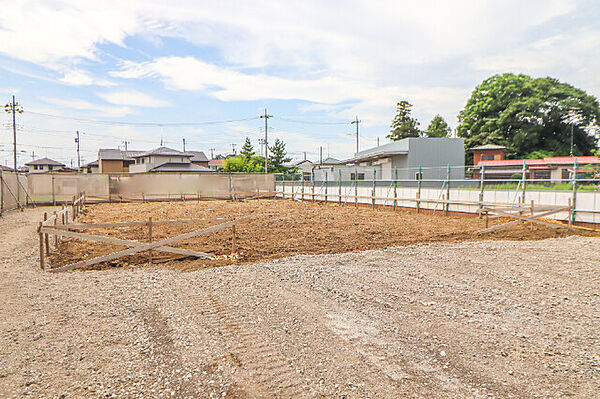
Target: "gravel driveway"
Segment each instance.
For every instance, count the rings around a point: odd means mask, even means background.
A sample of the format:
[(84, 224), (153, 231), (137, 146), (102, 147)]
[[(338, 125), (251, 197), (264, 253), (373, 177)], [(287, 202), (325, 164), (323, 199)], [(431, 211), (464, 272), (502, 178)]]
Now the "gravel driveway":
[(183, 272), (145, 268), (51, 274), (38, 270), (36, 224), (43, 210), (39, 208), (5, 215), (0, 221), (0, 397), (346, 397), (350, 398), (443, 397), (599, 397), (600, 385), (600, 238), (573, 237), (540, 241), (432, 244), (332, 255), (299, 256), (266, 263)]

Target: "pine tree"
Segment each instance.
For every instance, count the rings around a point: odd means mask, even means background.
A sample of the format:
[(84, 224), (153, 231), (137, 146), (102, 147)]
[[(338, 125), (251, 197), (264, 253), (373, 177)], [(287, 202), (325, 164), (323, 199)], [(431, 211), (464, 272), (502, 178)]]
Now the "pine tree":
[(427, 137), (440, 138), (449, 137), (451, 130), (447, 123), (441, 115), (436, 115), (431, 121), (427, 129), (424, 133)]
[(256, 155), (250, 140), (247, 136), (240, 152), (240, 155), (247, 159), (249, 159)]
[(412, 104), (406, 101), (397, 102), (397, 112), (393, 121), (392, 121), (390, 134), (385, 137), (389, 138), (393, 141), (400, 140), (409, 137), (419, 137), (420, 135), (419, 124), (417, 120), (411, 117), (411, 110)]
[(274, 173), (284, 173), (288, 172), (290, 168), (283, 165), (292, 161), (290, 157), (286, 157), (285, 147), (285, 143), (277, 138), (273, 145), (269, 147), (268, 166), (269, 172)]

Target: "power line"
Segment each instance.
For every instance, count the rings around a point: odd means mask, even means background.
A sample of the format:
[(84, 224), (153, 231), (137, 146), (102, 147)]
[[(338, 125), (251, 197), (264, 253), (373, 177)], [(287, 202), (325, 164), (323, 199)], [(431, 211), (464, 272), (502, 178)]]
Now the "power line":
[(297, 123), (305, 124), (324, 125), (347, 125), (353, 123), (351, 122), (331, 122), (315, 121), (301, 120), (289, 118), (281, 117), (276, 117), (274, 118), (283, 121)]
[(110, 125), (139, 126), (163, 127), (170, 126), (196, 126), (231, 123), (247, 121), (259, 119), (258, 117), (214, 121), (192, 122), (169, 123), (149, 122), (131, 122), (115, 121), (70, 117), (37, 112), (32, 111), (28, 111), (28, 113), (36, 115), (50, 117), (59, 119), (74, 120), (74, 121)]

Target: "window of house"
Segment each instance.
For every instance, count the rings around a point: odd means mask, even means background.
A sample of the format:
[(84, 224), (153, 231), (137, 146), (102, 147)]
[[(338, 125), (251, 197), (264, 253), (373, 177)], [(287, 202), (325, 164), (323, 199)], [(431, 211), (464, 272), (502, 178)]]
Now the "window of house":
[(423, 173), (421, 172), (415, 172), (415, 180), (422, 180), (423, 178)]
[(351, 180), (364, 180), (365, 176), (365, 174), (363, 173), (359, 173), (358, 172), (357, 177), (355, 173), (351, 173)]
[(38, 169), (38, 165), (33, 165), (33, 169), (36, 170)]
[(483, 160), (494, 160), (494, 155), (489, 155), (489, 154), (487, 155), (482, 155), (481, 158)]
[(53, 170), (53, 165), (48, 165), (48, 170)]
[(144, 164), (145, 162), (145, 158), (141, 158), (141, 164)]
[(311, 173), (309, 172), (303, 172), (303, 180), (306, 181), (310, 181), (311, 179)]

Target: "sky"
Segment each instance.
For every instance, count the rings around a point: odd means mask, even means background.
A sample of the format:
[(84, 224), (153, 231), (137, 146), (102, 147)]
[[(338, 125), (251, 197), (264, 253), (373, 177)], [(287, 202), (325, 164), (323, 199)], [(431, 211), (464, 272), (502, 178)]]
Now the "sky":
[[(406, 100), (413, 104), (413, 113), (424, 130), (436, 114), (443, 116), (453, 129), (458, 125), (457, 117), (475, 87), (489, 76), (504, 72), (523, 73), (536, 77), (553, 76), (600, 98), (600, 1), (571, 0), (335, 1), (174, 1), (134, 0), (120, 1), (0, 0), (0, 102), (9, 103), (14, 95), (25, 112), (17, 115), (19, 165), (43, 156), (77, 166), (75, 131), (80, 131), (81, 164), (97, 159), (97, 148), (125, 148), (143, 150), (163, 145), (181, 150), (185, 138), (188, 149), (223, 155), (239, 149), (247, 136), (259, 151), (259, 139), (264, 137), (264, 120), (258, 117), (267, 110), (269, 143), (278, 137), (284, 141), (293, 160), (318, 160), (320, 146), (325, 156), (347, 159), (355, 152), (355, 125), (349, 122), (359, 117), (360, 150), (385, 142), (397, 101)], [(12, 117), (5, 112), (0, 129), (0, 164), (12, 165)]]

